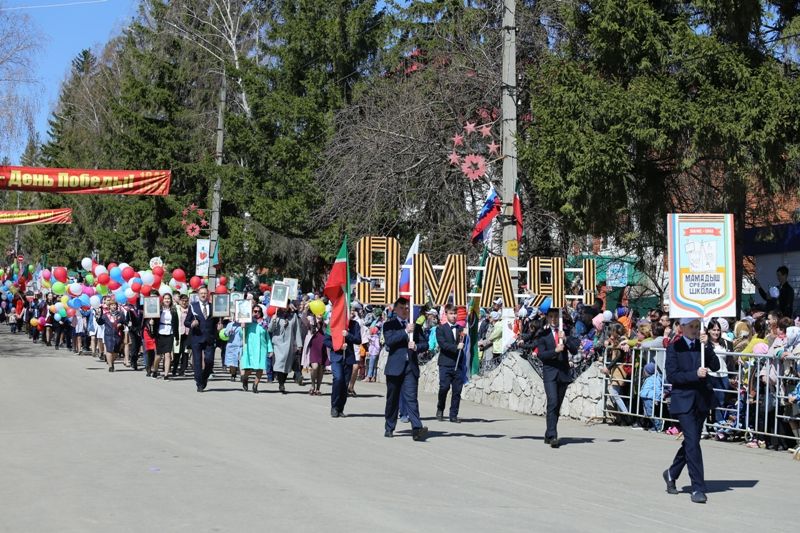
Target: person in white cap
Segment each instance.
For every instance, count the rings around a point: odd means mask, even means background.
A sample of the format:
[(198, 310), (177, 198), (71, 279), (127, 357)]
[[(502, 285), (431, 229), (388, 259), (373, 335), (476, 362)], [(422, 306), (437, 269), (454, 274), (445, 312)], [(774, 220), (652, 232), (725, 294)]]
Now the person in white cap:
[[(675, 481), (680, 475), (684, 466), (688, 466), (692, 489), (691, 501), (695, 503), (707, 503), (702, 454), (700, 446), (701, 431), (714, 401), (712, 385), (708, 377), (709, 370), (716, 372), (720, 367), (719, 360), (706, 334), (700, 335), (700, 318), (682, 318), (680, 322), (683, 336), (667, 347), (665, 363), (665, 381), (672, 383), (670, 414), (677, 418), (683, 431), (684, 437), (681, 447), (676, 454), (672, 464), (663, 474), (668, 494), (678, 494)], [(701, 345), (705, 345), (704, 365), (701, 360)]]

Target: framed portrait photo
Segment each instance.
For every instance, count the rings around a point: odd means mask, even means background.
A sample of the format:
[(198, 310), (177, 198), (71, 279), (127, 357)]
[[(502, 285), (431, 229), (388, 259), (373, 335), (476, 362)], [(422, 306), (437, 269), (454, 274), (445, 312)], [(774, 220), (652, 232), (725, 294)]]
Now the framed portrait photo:
[(272, 292), (270, 301), (270, 305), (279, 308), (285, 308), (288, 306), (289, 296), (289, 286), (282, 282), (275, 282), (272, 287)]
[(144, 307), (143, 316), (145, 319), (156, 318), (160, 318), (160, 298), (157, 296), (149, 296), (143, 298), (143, 309)]
[(229, 316), (233, 318), (236, 314), (236, 302), (245, 298), (241, 292), (231, 292), (230, 295), (230, 311)]
[(212, 317), (226, 317), (230, 316), (230, 294), (214, 294), (212, 302)]
[(240, 323), (252, 323), (252, 308), (253, 302), (250, 300), (236, 300), (235, 311), (233, 318), (234, 321)]
[(298, 298), (299, 280), (294, 278), (284, 278), (282, 282), (288, 286), (288, 297), (290, 300), (294, 300)]

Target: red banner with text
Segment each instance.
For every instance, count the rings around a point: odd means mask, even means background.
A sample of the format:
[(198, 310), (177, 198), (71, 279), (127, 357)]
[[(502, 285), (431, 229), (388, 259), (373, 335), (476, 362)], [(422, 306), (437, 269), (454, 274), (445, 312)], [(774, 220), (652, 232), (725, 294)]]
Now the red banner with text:
[(23, 225), (46, 224), (72, 224), (72, 209), (68, 208), (58, 208), (60, 209), (34, 210), (0, 211), (0, 225)]
[(9, 166), (0, 166), (0, 189), (22, 191), (76, 194), (113, 194), (136, 195), (168, 195), (170, 187), (171, 172), (167, 170), (109, 170), (87, 169), (42, 168)]

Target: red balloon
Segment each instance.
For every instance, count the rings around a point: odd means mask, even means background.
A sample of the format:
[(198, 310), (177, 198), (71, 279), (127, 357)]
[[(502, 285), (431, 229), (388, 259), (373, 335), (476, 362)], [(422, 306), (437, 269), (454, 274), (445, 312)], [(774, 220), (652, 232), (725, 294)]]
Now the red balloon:
[(105, 273), (98, 275), (97, 278), (96, 282), (102, 285), (108, 285), (111, 280), (109, 274)]
[(45, 330), (45, 325), (42, 323), (39, 323), (38, 327), (37, 328), (40, 332)]
[(139, 293), (141, 290), (143, 285), (142, 284), (138, 282), (135, 282), (130, 285), (132, 290), (135, 292)]
[(119, 265), (115, 263), (111, 263), (107, 266), (107, 270), (109, 271), (113, 268), (118, 266)]
[(224, 285), (228, 284), (227, 283), (227, 278), (224, 276), (219, 276), (218, 280), (219, 284)]
[(66, 268), (62, 267), (55, 267), (52, 272), (53, 276), (58, 282), (66, 283), (68, 278), (68, 272)]
[(202, 285), (202, 280), (201, 278), (197, 276), (193, 276), (192, 278), (191, 276), (189, 283), (193, 290), (195, 290), (199, 289)]
[(265, 283), (260, 283), (259, 288), (262, 293), (265, 292), (266, 292), (268, 285)]
[(108, 284), (108, 288), (113, 291), (117, 290), (121, 287), (120, 283), (114, 280), (110, 280)]
[(163, 267), (161, 266), (157, 266), (152, 269), (152, 273), (153, 273), (155, 277), (162, 278), (163, 278), (164, 272), (165, 272)]
[(227, 292), (227, 288), (223, 285), (218, 285), (215, 290), (215, 293), (218, 294), (226, 294)]
[(70, 317), (74, 317), (76, 313), (75, 309), (73, 308), (68, 308), (67, 311), (67, 316)]
[(266, 311), (266, 314), (271, 317), (275, 315), (277, 311), (277, 308), (273, 306), (269, 306)]
[(176, 280), (178, 282), (186, 282), (186, 274), (182, 269), (178, 268), (179, 269), (174, 269), (172, 272), (172, 278)]
[(140, 293), (143, 296), (149, 296), (152, 290), (152, 286), (150, 285), (145, 284), (141, 286)]
[(134, 269), (130, 266), (123, 269), (122, 274), (124, 280), (127, 281), (135, 277), (136, 273)]

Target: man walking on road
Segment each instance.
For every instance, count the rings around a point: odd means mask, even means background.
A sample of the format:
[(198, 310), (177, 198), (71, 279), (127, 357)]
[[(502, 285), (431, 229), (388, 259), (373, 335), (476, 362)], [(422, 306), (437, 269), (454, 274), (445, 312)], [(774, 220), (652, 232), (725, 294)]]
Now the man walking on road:
[(203, 392), (207, 386), (208, 380), (213, 370), (218, 324), (218, 320), (213, 318), (209, 297), (209, 293), (207, 287), (201, 287), (198, 291), (198, 301), (190, 305), (184, 324), (190, 331), (189, 343), (192, 350), (192, 354), (195, 380), (198, 392)]

